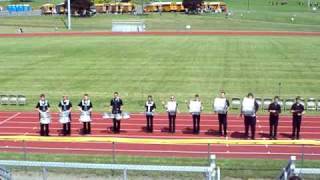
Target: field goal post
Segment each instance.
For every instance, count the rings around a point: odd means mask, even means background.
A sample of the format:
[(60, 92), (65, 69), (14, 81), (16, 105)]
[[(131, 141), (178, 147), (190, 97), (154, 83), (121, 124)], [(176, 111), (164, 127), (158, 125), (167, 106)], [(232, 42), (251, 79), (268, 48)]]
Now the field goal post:
[(112, 23), (112, 32), (145, 32), (145, 22), (142, 20), (117, 20), (113, 20)]

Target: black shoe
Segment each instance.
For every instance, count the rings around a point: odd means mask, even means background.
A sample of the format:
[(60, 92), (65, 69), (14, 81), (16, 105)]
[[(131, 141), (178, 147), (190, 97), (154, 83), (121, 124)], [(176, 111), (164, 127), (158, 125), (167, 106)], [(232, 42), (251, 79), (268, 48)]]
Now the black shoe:
[(277, 140), (277, 137), (273, 137), (274, 140)]

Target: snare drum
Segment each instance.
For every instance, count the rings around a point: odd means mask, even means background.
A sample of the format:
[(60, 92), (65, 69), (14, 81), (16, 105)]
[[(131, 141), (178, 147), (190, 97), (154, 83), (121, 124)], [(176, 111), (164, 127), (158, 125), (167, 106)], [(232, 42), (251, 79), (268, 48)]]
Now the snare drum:
[(50, 124), (51, 122), (51, 117), (49, 113), (45, 112), (41, 112), (40, 115), (40, 123), (43, 124)]
[(200, 112), (193, 112), (190, 114), (194, 115), (198, 115), (196, 116), (200, 115)]
[(154, 114), (154, 112), (146, 112), (146, 115), (149, 116), (153, 116)]
[(227, 110), (225, 109), (215, 109), (215, 112), (219, 114), (226, 114), (227, 112)]
[(84, 112), (81, 112), (80, 117), (80, 121), (83, 122), (91, 122), (91, 119), (90, 112), (86, 111), (82, 111)]
[(176, 111), (168, 111), (169, 115), (173, 116), (176, 115)]
[(130, 114), (126, 112), (125, 112), (123, 113), (122, 114), (122, 119), (129, 119), (130, 118)]
[(62, 111), (64, 112), (59, 113), (59, 122), (63, 124), (70, 122), (69, 114), (71, 114), (67, 111)]
[(254, 116), (255, 114), (255, 112), (254, 111), (246, 110), (247, 111), (243, 111), (244, 116)]
[(122, 119), (122, 115), (118, 113), (119, 114), (114, 114), (114, 118), (117, 120), (121, 120)]

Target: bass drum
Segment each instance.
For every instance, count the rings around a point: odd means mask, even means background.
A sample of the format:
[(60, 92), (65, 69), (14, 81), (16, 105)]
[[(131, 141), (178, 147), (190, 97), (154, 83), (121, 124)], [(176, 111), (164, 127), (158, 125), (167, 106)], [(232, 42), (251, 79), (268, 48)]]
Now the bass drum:
[(84, 112), (81, 112), (80, 119), (81, 122), (91, 122), (91, 119), (90, 112), (86, 111), (82, 111)]
[(47, 112), (41, 112), (40, 115), (40, 123), (43, 124), (50, 124), (51, 122), (51, 117), (49, 113)]
[(69, 123), (70, 121), (69, 114), (71, 114), (67, 111), (63, 111), (65, 112), (60, 112), (59, 115), (59, 122), (62, 124)]

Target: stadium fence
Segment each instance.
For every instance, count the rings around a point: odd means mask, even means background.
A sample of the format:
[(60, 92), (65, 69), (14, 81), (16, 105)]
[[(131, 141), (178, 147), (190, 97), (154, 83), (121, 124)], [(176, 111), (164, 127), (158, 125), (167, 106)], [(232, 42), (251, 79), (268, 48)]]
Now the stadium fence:
[(0, 160), (0, 165), (5, 167), (9, 166), (22, 167), (38, 167), (42, 168), (42, 174), (43, 180), (47, 180), (48, 168), (62, 168), (85, 169), (100, 169), (107, 170), (105, 169), (114, 170), (123, 170), (123, 179), (126, 180), (128, 179), (127, 172), (130, 171), (152, 171), (175, 172), (188, 172), (205, 173), (205, 180), (220, 180), (220, 168), (216, 164), (216, 155), (210, 155), (211, 161), (209, 167), (203, 166), (176, 166), (142, 165), (117, 164), (104, 164), (82, 163), (60, 162), (50, 162), (30, 161), (26, 161), (4, 160)]

